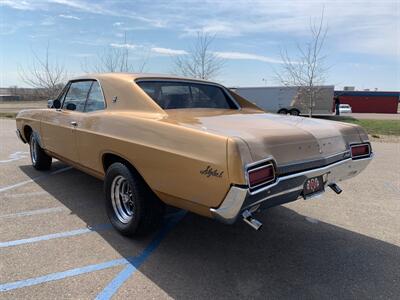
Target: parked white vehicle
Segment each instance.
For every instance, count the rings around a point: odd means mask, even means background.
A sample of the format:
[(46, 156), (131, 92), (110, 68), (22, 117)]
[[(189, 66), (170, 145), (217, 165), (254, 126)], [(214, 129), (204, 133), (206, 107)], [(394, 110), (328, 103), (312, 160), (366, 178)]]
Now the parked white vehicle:
[[(309, 115), (309, 98), (307, 93), (304, 88), (294, 86), (290, 87), (281, 86), (279, 87), (244, 87), (232, 88), (232, 90), (244, 98), (252, 102), (261, 108), (268, 112), (283, 114), (298, 115)], [(334, 91), (334, 86), (317, 86), (318, 94), (316, 97), (313, 107), (313, 114), (318, 115), (328, 115), (332, 114)]]
[(339, 106), (339, 110), (340, 114), (345, 113), (352, 113), (352, 109), (350, 105), (348, 104), (340, 104)]

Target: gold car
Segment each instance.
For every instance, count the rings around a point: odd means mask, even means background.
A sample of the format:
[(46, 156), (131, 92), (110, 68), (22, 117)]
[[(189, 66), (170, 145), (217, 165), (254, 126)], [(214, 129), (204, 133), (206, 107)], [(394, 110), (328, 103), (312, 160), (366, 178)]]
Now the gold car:
[(242, 218), (257, 230), (262, 224), (253, 216), (256, 211), (302, 198), (306, 199), (324, 192), (325, 188), (330, 187), (339, 194), (341, 191), (337, 183), (356, 175), (364, 169), (373, 157), (368, 137), (364, 130), (356, 125), (313, 119), (269, 114), (221, 85), (212, 82), (168, 76), (148, 74), (122, 74), (112, 73), (88, 75), (70, 80), (56, 100), (49, 101), (49, 109), (24, 110), (17, 115), (17, 133), (21, 140), (30, 144), (31, 160), (35, 169), (44, 170), (50, 168), (53, 157), (96, 177), (104, 180), (106, 207), (111, 223), (124, 235), (133, 235), (147, 232), (156, 226), (162, 218), (165, 204), (180, 208), (231, 224), (238, 218)]

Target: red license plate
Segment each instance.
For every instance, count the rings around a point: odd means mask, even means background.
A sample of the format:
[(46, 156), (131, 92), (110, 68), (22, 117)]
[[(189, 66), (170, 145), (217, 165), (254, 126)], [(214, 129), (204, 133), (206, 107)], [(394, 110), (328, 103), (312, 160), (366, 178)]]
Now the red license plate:
[(303, 191), (304, 198), (310, 197), (314, 195), (314, 194), (318, 194), (324, 191), (324, 187), (323, 178), (322, 176), (317, 176), (319, 177), (315, 177), (307, 179), (304, 184)]

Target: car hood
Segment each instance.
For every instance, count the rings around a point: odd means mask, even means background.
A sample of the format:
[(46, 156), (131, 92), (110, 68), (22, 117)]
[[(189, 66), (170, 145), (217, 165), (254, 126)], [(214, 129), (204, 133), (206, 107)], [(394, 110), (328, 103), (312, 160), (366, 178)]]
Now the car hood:
[(278, 115), (274, 114), (240, 110), (241, 111), (211, 110), (194, 109), (190, 110), (168, 110), (168, 121), (184, 126), (233, 138), (240, 138), (248, 145), (253, 161), (260, 160), (272, 155), (279, 165), (299, 161), (325, 158), (346, 151), (349, 144), (362, 142), (357, 125), (311, 118)]

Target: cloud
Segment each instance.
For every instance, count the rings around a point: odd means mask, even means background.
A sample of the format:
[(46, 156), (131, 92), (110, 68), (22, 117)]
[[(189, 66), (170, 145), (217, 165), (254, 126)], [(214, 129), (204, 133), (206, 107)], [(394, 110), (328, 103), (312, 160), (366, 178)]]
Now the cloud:
[[(191, 38), (199, 31), (216, 34), (218, 39), (223, 38), (242, 38), (251, 41), (255, 38), (276, 41), (280, 44), (295, 41), (304, 42), (309, 35), (309, 28), (310, 18), (319, 18), (324, 7), (325, 22), (329, 25), (328, 38), (331, 44), (329, 50), (350, 53), (360, 53), (398, 57), (400, 49), (398, 40), (400, 24), (398, 0), (391, 0), (379, 1), (374, 0), (330, 1), (325, 0), (305, 1), (274, 0), (268, 1), (248, 1), (244, 0), (226, 1), (205, 0), (199, 1), (169, 1), (155, 0), (150, 3), (146, 1), (133, 2), (124, 0), (122, 6), (120, 1), (56, 0), (0, 0), (0, 6), (5, 6), (19, 10), (39, 10), (49, 12), (53, 12), (57, 15), (64, 12), (94, 14), (118, 18), (114, 24), (116, 29), (125, 31), (143, 29), (166, 28), (174, 30), (178, 36)], [(258, 47), (262, 47), (266, 42), (258, 42)]]
[(60, 14), (59, 17), (67, 19), (81, 20), (81, 18), (77, 17), (78, 16), (68, 15)]
[(33, 10), (36, 8), (28, 1), (10, 0), (4, 0), (0, 1), (0, 6), (7, 6), (14, 9), (21, 10)]
[(67, 7), (76, 11), (94, 14), (117, 17), (121, 17), (139, 21), (151, 26), (151, 27), (162, 28), (166, 26), (166, 22), (162, 16), (158, 16), (154, 18), (148, 16), (144, 17), (147, 13), (140, 13), (126, 7), (117, 2), (112, 2), (73, 0), (0, 0), (0, 6), (7, 6), (14, 9), (23, 10), (37, 10), (48, 11), (61, 6)]
[(184, 55), (189, 54), (184, 50), (174, 49), (166, 48), (156, 47), (152, 47), (151, 50), (152, 52), (164, 55), (170, 55), (175, 56), (180, 55)]
[(45, 26), (52, 26), (56, 23), (55, 22), (53, 17), (50, 17), (46, 18), (42, 21), (41, 21), (40, 25)]
[(204, 0), (200, 2), (191, 2), (190, 9), (180, 2), (169, 2), (167, 6), (162, 2), (155, 2), (151, 10), (141, 7), (141, 11), (147, 11), (146, 16), (153, 19), (162, 19), (168, 28), (173, 28), (181, 32), (180, 37), (194, 37), (198, 31), (216, 34), (217, 38), (225, 38), (242, 37), (249, 40), (260, 36), (277, 41), (281, 44), (285, 42), (305, 42), (310, 35), (309, 25), (312, 20), (317, 21), (324, 8), (324, 20), (328, 27), (328, 42), (332, 43), (330, 50), (349, 53), (361, 53), (377, 55), (387, 55), (397, 57), (400, 49), (398, 40), (400, 24), (398, 0), (372, 1), (373, 0), (333, 1), (322, 0), (318, 1), (252, 1), (250, 5), (248, 1), (241, 0), (231, 1), (222, 1)]
[(116, 3), (110, 2), (102, 2), (98, 1), (94, 2), (87, 2), (79, 0), (47, 0), (44, 2), (47, 2), (65, 6), (72, 8), (76, 10), (94, 14), (106, 15), (107, 16), (122, 17), (139, 21), (146, 23), (153, 27), (160, 28), (165, 27), (166, 23), (162, 17), (153, 18), (149, 17), (143, 17), (148, 14), (142, 14), (131, 9), (124, 8), (124, 5), (121, 6), (117, 1)]
[(23, 21), (15, 21), (17, 22), (6, 23), (6, 22), (1, 24), (0, 29), (0, 35), (10, 35), (15, 33), (16, 32), (20, 29), (30, 27), (33, 25), (31, 22)]
[(270, 63), (278, 64), (282, 63), (282, 61), (277, 59), (261, 55), (239, 52), (217, 52), (219, 51), (213, 53), (218, 57), (225, 59), (234, 60), (255, 60)]
[(182, 37), (187, 36), (196, 36), (198, 32), (202, 32), (207, 33), (214, 34), (218, 36), (229, 37), (233, 37), (241, 35), (241, 32), (236, 29), (234, 24), (230, 22), (225, 21), (211, 20), (212, 21), (208, 21), (205, 25), (200, 25), (196, 27), (187, 27), (183, 28), (184, 34), (181, 35)]
[(138, 47), (138, 45), (131, 44), (127, 43), (122, 44), (118, 43), (111, 43), (110, 46), (115, 48), (119, 48), (134, 49)]

